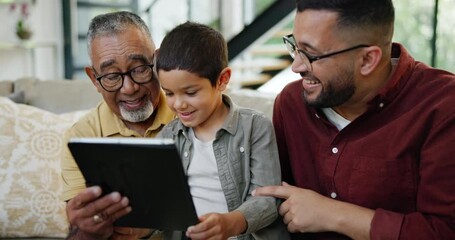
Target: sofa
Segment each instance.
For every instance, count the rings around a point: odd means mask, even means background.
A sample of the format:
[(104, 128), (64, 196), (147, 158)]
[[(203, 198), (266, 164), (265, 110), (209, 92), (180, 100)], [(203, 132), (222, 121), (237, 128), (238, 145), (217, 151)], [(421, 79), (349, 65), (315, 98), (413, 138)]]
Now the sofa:
[[(42, 80), (31, 78), (21, 79), (0, 81), (0, 239), (62, 239), (67, 235), (68, 224), (65, 212), (65, 203), (60, 200), (62, 185), (60, 175), (60, 155), (63, 144), (63, 133), (76, 121), (101, 100), (101, 96), (89, 80)], [(273, 102), (276, 95), (263, 93), (254, 90), (244, 89), (235, 90), (231, 89), (226, 92), (239, 105), (256, 109), (271, 118)]]

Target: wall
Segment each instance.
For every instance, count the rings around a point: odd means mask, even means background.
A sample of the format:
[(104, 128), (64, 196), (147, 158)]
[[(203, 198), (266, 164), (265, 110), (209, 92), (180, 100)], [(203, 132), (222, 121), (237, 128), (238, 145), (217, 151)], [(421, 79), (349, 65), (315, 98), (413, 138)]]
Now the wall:
[[(15, 13), (10, 11), (10, 4), (0, 3), (0, 20), (2, 27), (0, 27), (0, 80), (16, 79), (21, 77), (34, 76), (44, 80), (49, 79), (62, 78), (63, 74), (63, 41), (61, 7), (61, 1), (36, 0), (34, 5), (32, 6), (30, 15), (28, 19), (30, 25), (33, 31), (33, 36), (29, 41), (22, 42), (15, 36), (15, 24), (20, 14), (17, 8)], [(27, 2), (26, 0), (19, 0), (18, 3)], [(29, 48), (35, 45), (35, 48)]]

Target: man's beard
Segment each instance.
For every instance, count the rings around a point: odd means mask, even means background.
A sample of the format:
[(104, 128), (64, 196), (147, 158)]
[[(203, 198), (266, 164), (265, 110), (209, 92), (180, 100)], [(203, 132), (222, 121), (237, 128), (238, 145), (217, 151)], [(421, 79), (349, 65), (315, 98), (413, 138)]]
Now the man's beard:
[(145, 105), (138, 109), (132, 110), (127, 110), (122, 106), (120, 104), (120, 113), (123, 119), (129, 122), (133, 122), (136, 123), (145, 121), (152, 115), (154, 111), (154, 107), (151, 101), (146, 101)]
[(317, 98), (311, 101), (308, 100), (304, 91), (303, 95), (304, 99), (308, 106), (311, 106), (317, 108), (326, 108), (338, 106), (344, 103), (350, 99), (356, 91), (356, 87), (354, 83), (353, 74), (345, 73), (338, 76), (344, 76), (344, 78), (340, 78), (334, 79), (321, 90), (321, 92)]

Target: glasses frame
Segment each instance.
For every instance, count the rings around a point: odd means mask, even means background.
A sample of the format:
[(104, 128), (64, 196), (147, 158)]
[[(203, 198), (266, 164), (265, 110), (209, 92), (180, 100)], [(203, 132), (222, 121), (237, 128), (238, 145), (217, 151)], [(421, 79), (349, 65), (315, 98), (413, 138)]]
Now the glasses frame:
[[(124, 72), (114, 72), (102, 75), (103, 76), (96, 76), (98, 75), (96, 71), (92, 65), (92, 68), (95, 73), (96, 80), (98, 81), (103, 89), (109, 92), (115, 92), (122, 88), (124, 83), (124, 79), (127, 74), (133, 82), (140, 85), (147, 83), (151, 81), (152, 81), (154, 72), (153, 71), (154, 64), (143, 64), (130, 69), (128, 71)], [(136, 69), (145, 66), (150, 67), (150, 68), (152, 72), (152, 76), (149, 81), (143, 82), (138, 82), (132, 77), (131, 73)], [(102, 78), (112, 74), (117, 74), (121, 76), (121, 83), (119, 87), (114, 90), (108, 90), (102, 83)]]
[(308, 60), (309, 66), (308, 70), (309, 68), (312, 72), (312, 63), (318, 60), (319, 60), (343, 53), (360, 48), (369, 47), (371, 46), (369, 45), (363, 44), (355, 45), (355, 46), (344, 49), (329, 53), (321, 55), (312, 55), (301, 49), (296, 46), (295, 41), (293, 34), (290, 34), (283, 36), (283, 41), (287, 48), (291, 57), (295, 59), (295, 55), (296, 50), (299, 54), (298, 54), (305, 64), (305, 60)]

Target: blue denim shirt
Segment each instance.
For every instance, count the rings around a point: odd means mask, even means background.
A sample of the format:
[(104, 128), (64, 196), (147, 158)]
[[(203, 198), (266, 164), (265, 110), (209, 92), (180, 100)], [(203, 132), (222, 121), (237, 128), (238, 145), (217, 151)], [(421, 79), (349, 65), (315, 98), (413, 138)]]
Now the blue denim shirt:
[[(223, 103), (229, 107), (229, 113), (222, 127), (216, 134), (213, 144), (213, 148), (217, 163), (219, 176), (229, 211), (239, 210), (246, 219), (248, 226), (244, 235), (238, 237), (238, 239), (289, 239), (288, 234), (278, 214), (277, 208), (279, 201), (272, 197), (254, 197), (250, 194), (255, 188), (270, 185), (279, 185), (281, 181), (280, 167), (274, 130), (270, 119), (255, 110), (237, 107), (227, 95), (223, 95)], [(163, 128), (157, 137), (173, 138), (180, 153), (185, 171), (187, 171), (193, 155), (192, 143), (188, 132), (189, 128), (185, 127), (179, 119), (175, 119)]]

